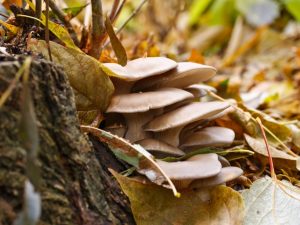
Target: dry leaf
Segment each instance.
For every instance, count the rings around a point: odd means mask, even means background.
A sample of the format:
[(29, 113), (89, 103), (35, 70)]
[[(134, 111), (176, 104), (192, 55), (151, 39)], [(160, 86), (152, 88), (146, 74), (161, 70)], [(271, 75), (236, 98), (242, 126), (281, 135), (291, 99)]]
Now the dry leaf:
[(180, 196), (171, 180), (161, 168), (150, 153), (146, 151), (143, 147), (137, 144), (131, 144), (124, 139), (112, 134), (108, 132), (94, 127), (86, 126), (81, 126), (82, 132), (88, 132), (98, 137), (101, 142), (106, 143), (117, 157), (125, 161), (131, 165), (137, 168), (138, 172), (146, 176), (150, 180), (155, 183), (159, 185), (167, 184), (173, 191), (174, 195), (178, 197)]
[[(104, 111), (107, 107), (109, 103), (114, 90), (113, 85), (108, 76), (103, 72), (101, 63), (89, 56), (85, 54), (74, 49), (68, 48), (53, 42), (50, 42), (50, 45), (53, 61), (58, 64), (62, 66), (65, 72), (68, 76), (70, 83), (73, 89), (75, 94), (76, 102), (77, 109), (82, 111), (91, 110), (95, 110), (93, 109)], [(32, 39), (28, 41), (28, 49), (35, 52), (43, 54), (47, 59), (49, 57), (46, 42), (42, 40)]]
[(268, 225), (272, 224), (283, 225), (294, 225), (299, 224), (300, 218), (300, 195), (299, 193), (300, 189), (292, 185), (286, 181), (278, 181), (274, 182), (270, 177), (266, 177), (258, 180), (253, 183), (250, 189), (243, 192), (242, 195), (244, 199), (246, 207), (246, 215), (244, 221), (244, 225)]
[(118, 38), (115, 33), (112, 25), (110, 20), (108, 16), (107, 16), (105, 21), (105, 25), (108, 36), (109, 34), (110, 41), (116, 56), (120, 65), (125, 66), (127, 63), (127, 57), (125, 48), (123, 46)]
[[(287, 153), (272, 146), (269, 146), (271, 155), (274, 160), (275, 165), (279, 167), (284, 167), (288, 166), (292, 169), (300, 169), (300, 161), (299, 157), (295, 157), (288, 154)], [(245, 138), (249, 146), (257, 153), (264, 156), (268, 157), (268, 153), (267, 152), (265, 143), (264, 143), (263, 139), (259, 138), (253, 138), (245, 133)]]
[(218, 186), (206, 189), (190, 190), (183, 191), (180, 198), (175, 198), (167, 189), (151, 184), (144, 184), (131, 178), (128, 178), (113, 171), (111, 171), (118, 181), (123, 191), (129, 198), (134, 216), (137, 225), (220, 225), (238, 225), (242, 224), (244, 212), (244, 204), (242, 198), (239, 193), (228, 187), (224, 186)]

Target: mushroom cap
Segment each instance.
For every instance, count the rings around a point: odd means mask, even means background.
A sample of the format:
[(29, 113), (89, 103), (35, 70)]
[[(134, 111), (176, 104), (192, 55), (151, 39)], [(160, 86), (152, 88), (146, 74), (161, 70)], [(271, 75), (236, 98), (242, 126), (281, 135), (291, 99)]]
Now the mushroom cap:
[(191, 93), (196, 97), (202, 97), (206, 95), (207, 95), (208, 90), (209, 91), (213, 92), (217, 92), (217, 90), (213, 87), (207, 85), (201, 84), (194, 84), (184, 88), (184, 90), (185, 90)]
[(194, 133), (187, 137), (183, 144), (179, 147), (186, 149), (187, 148), (196, 148), (210, 146), (220, 146), (231, 145), (235, 137), (235, 135), (234, 131), (228, 128), (222, 127), (207, 127), (203, 129)]
[(176, 156), (181, 156), (185, 154), (183, 151), (171, 145), (159, 140), (155, 139), (148, 138), (135, 142), (138, 144), (139, 144), (149, 151), (158, 152), (164, 153)]
[(163, 88), (158, 90), (150, 92), (133, 93), (118, 95), (112, 97), (111, 102), (106, 112), (130, 113), (145, 112), (150, 110), (164, 107), (184, 100), (193, 98), (192, 94), (186, 91), (180, 89), (174, 88)]
[(168, 58), (164, 57), (147, 57), (145, 58), (139, 58), (128, 62), (126, 66), (122, 67), (121, 65), (114, 63), (103, 63), (103, 65), (111, 70), (115, 75), (115, 77), (129, 81), (135, 81), (148, 77), (161, 74), (165, 72), (173, 69), (176, 68), (177, 64), (176, 62)]
[(226, 167), (222, 168), (220, 173), (213, 177), (205, 178), (207, 179), (201, 179), (195, 180), (190, 184), (189, 188), (198, 188), (214, 186), (218, 185), (223, 184), (230, 181), (235, 179), (241, 175), (243, 174), (243, 170), (237, 167)]
[(199, 83), (208, 80), (213, 77), (216, 73), (216, 68), (206, 65), (190, 62), (179, 62), (177, 68), (165, 73), (160, 76), (152, 77), (147, 78), (149, 79), (141, 80), (134, 85), (133, 90), (135, 91), (159, 88), (160, 87), (172, 87), (183, 88), (193, 84)]
[(217, 154), (211, 153), (207, 154), (202, 154), (191, 157), (185, 161), (171, 162), (166, 162), (161, 160), (157, 160), (157, 163), (171, 180), (182, 180), (201, 179), (214, 176), (218, 174), (221, 170), (221, 163), (219, 162)]
[(145, 126), (145, 130), (157, 132), (180, 126), (186, 125), (195, 121), (205, 119), (219, 113), (230, 106), (228, 103), (219, 101), (212, 101), (210, 102), (194, 102), (164, 114), (159, 116), (155, 118), (147, 124)]

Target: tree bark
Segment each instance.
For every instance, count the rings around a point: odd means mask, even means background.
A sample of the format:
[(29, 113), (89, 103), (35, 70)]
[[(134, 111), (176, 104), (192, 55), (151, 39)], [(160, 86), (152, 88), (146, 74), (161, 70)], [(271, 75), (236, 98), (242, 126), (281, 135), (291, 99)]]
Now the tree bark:
[[(73, 93), (69, 85), (67, 78), (62, 69), (43, 59), (34, 59), (31, 65), (29, 82), (36, 113), (40, 139), (39, 161), (41, 169), (41, 182), (42, 212), (40, 224), (82, 224), (86, 225), (125, 224), (134, 224), (128, 200), (121, 190), (116, 182), (107, 169), (112, 168), (118, 171), (124, 170), (125, 166), (117, 160), (108, 148), (91, 137), (92, 145), (86, 135), (81, 134), (76, 112)], [(22, 82), (18, 82), (12, 94), (0, 111), (0, 225), (12, 224), (18, 213), (22, 208), (24, 182), (26, 178), (25, 169), (26, 151), (21, 147), (19, 135), (20, 99), (22, 92)], [(4, 92), (22, 64), (25, 57), (21, 56), (12, 57), (0, 55), (0, 94)]]

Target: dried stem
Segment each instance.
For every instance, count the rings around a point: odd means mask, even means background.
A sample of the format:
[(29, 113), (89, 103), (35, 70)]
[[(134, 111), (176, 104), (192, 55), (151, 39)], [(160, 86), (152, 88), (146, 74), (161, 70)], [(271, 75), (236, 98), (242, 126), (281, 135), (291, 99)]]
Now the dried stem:
[(45, 38), (45, 40), (47, 44), (48, 52), (50, 61), (52, 61), (52, 57), (50, 47), (49, 40), (50, 42), (49, 26), (49, 0), (45, 0), (46, 6), (46, 10), (45, 14), (46, 20)]
[(113, 3), (111, 11), (109, 17), (112, 22), (114, 18), (118, 9), (118, 8), (120, 1), (121, 0), (114, 0), (114, 3)]
[(268, 155), (270, 169), (271, 175), (272, 178), (276, 178), (275, 173), (273, 161), (272, 156), (270, 151), (269, 146), (266, 135), (264, 130), (263, 125), (260, 119), (261, 118), (256, 118), (257, 123), (258, 123), (262, 133), (264, 142), (265, 144)]
[[(36, 18), (39, 19), (41, 18), (42, 8), (42, 0), (36, 0), (36, 4), (35, 13)], [(38, 21), (36, 21), (36, 25), (39, 26), (40, 22)]]
[[(127, 19), (118, 29), (116, 32), (116, 35), (120, 33), (122, 30), (135, 15), (140, 11), (142, 7), (148, 0), (142, 0), (138, 7), (137, 7)], [(102, 49), (106, 48), (110, 42), (110, 40), (107, 40), (105, 44), (103, 45)]]
[(101, 54), (101, 44), (103, 36), (104, 36), (105, 30), (104, 22), (103, 17), (102, 4), (101, 0), (91, 0), (92, 14), (92, 33), (91, 44), (91, 48), (89, 52), (90, 55), (97, 59), (99, 59), (99, 58)]
[(67, 17), (63, 11), (59, 8), (53, 0), (49, 0), (49, 6), (52, 10), (55, 15), (60, 19), (67, 28), (74, 42), (77, 46), (79, 45), (79, 41), (75, 31), (74, 30), (70, 22), (67, 18)]

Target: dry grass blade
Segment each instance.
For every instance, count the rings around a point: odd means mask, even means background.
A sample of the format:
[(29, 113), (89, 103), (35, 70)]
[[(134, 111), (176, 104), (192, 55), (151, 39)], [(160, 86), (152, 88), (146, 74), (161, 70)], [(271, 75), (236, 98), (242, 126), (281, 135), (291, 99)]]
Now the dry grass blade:
[(105, 25), (106, 31), (110, 39), (111, 44), (116, 56), (117, 56), (118, 62), (120, 65), (125, 66), (127, 63), (127, 56), (125, 48), (123, 46), (118, 38), (115, 33), (109, 17), (107, 16), (105, 21)]
[(85, 126), (81, 125), (81, 131), (90, 133), (98, 138), (102, 142), (108, 144), (113, 151), (120, 151), (124, 158), (138, 160), (137, 164), (134, 165), (138, 167), (139, 172), (146, 175), (149, 179), (156, 183), (161, 185), (166, 181), (170, 186), (173, 192), (174, 196), (180, 197), (180, 193), (176, 189), (176, 188), (171, 180), (155, 161), (152, 157), (152, 155), (139, 145), (133, 145), (124, 139), (103, 130), (93, 127), (89, 126)]

